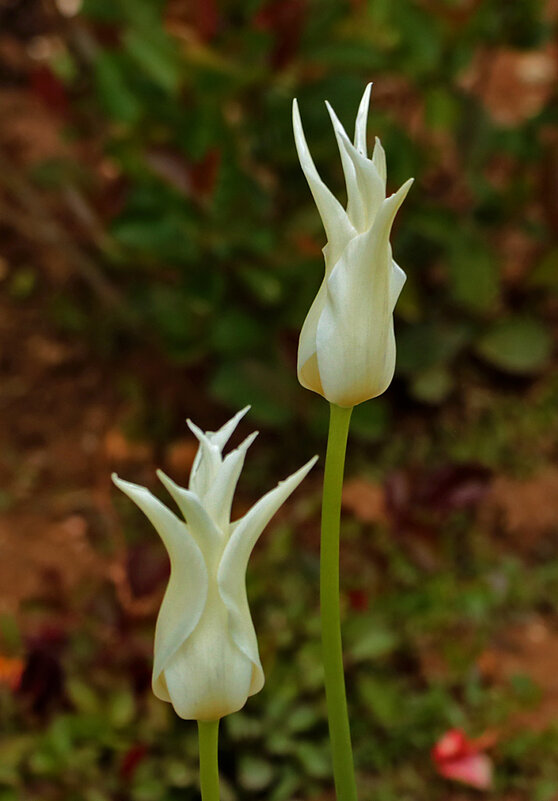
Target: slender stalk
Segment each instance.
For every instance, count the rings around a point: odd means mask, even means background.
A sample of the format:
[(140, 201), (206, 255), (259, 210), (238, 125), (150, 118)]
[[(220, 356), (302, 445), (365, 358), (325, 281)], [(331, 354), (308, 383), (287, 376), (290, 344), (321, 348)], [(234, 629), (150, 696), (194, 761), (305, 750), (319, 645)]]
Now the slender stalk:
[(219, 720), (213, 721), (198, 721), (199, 755), (200, 783), (202, 801), (219, 801), (219, 780), (218, 757), (218, 738)]
[(321, 540), (320, 591), (322, 643), (326, 695), (335, 787), (338, 801), (356, 801), (357, 795), (344, 677), (339, 596), (339, 543), (341, 500), (346, 446), (352, 408), (343, 408), (330, 404), (330, 419), (323, 488)]

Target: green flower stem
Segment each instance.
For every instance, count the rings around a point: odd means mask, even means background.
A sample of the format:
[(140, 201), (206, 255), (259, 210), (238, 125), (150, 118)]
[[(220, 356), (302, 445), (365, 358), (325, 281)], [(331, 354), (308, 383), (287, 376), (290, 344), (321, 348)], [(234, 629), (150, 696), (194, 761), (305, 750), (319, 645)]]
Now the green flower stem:
[(201, 795), (202, 801), (219, 801), (219, 780), (218, 757), (218, 740), (219, 720), (213, 721), (198, 721), (199, 755), (200, 781)]
[(352, 408), (343, 408), (330, 404), (330, 421), (324, 477), (322, 509), (321, 541), (320, 590), (322, 643), (326, 695), (335, 787), (338, 801), (356, 801), (357, 795), (344, 677), (341, 631), (339, 588), (339, 547), (341, 502), (346, 446)]

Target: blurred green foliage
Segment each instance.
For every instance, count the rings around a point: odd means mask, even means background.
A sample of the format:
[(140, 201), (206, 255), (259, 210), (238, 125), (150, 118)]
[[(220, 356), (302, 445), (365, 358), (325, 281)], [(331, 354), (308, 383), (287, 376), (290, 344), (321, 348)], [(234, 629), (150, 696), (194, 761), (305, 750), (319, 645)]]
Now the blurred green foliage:
[[(294, 150), (290, 123), (292, 97), (298, 96), (309, 143), (323, 177), (341, 199), (344, 195), (338, 153), (322, 100), (329, 99), (345, 123), (351, 124), (365, 83), (375, 80), (368, 134), (380, 136), (387, 151), (389, 184), (392, 191), (411, 174), (417, 179), (393, 238), (395, 255), (409, 276), (398, 307), (399, 376), (413, 398), (435, 406), (453, 394), (471, 363), (482, 376), (485, 364), (502, 374), (534, 376), (546, 368), (552, 351), (548, 326), (558, 285), (555, 252), (545, 256), (556, 236), (539, 198), (545, 143), (543, 132), (556, 123), (556, 107), (549, 101), (510, 124), (498, 123), (477, 91), (463, 79), (472, 70), (477, 87), (488, 82), (487, 64), (497, 49), (516, 53), (544, 49), (554, 33), (541, 1), (529, 0), (470, 2), (391, 0), (248, 2), (201, 0), (190, 9), (179, 3), (85, 0), (79, 24), (87, 29), (87, 71), (67, 50), (58, 69), (81, 112), (81, 127), (100, 136), (116, 172), (119, 201), (106, 218), (105, 267), (123, 290), (133, 319), (180, 365), (202, 365), (213, 398), (233, 408), (250, 399), (256, 417), (269, 426), (283, 427), (298, 415), (313, 416), (312, 399), (298, 391), (293, 371), (297, 334), (321, 280), (323, 231)], [(502, 246), (511, 232), (528, 243), (529, 259), (513, 276), (514, 244)], [(21, 276), (13, 292), (28, 292), (28, 281)], [(501, 165), (504, 178), (492, 177)]]
[[(448, 786), (436, 776), (427, 756), (435, 740), (449, 728), (462, 727), (469, 732), (506, 731), (492, 752), (497, 768), (495, 793), (521, 793), (517, 797), (550, 801), (558, 786), (555, 754), (558, 732), (552, 728), (537, 734), (519, 725), (510, 733), (507, 720), (536, 708), (541, 694), (528, 676), (516, 675), (494, 685), (482, 679), (478, 659), (503, 624), (513, 625), (525, 611), (552, 603), (558, 588), (557, 564), (530, 569), (528, 577), (516, 557), (488, 558), (482, 539), (471, 536), (475, 570), (465, 577), (447, 561), (442, 572), (424, 574), (393, 540), (391, 532), (375, 529), (375, 562), (366, 564), (366, 606), (352, 609), (350, 592), (343, 595), (346, 674), (361, 799), (440, 801), (448, 799)], [(89, 610), (87, 623), (71, 634), (61, 662), (65, 674), (64, 697), (54, 701), (52, 716), (38, 716), (26, 708), (25, 697), (16, 700), (0, 687), (0, 716), (3, 732), (0, 748), (0, 799), (15, 800), (160, 801), (198, 798), (196, 724), (178, 720), (171, 707), (155, 699), (147, 683), (153, 625), (151, 620), (114, 629), (119, 647), (109, 646), (98, 637), (112, 603), (105, 587)], [(331, 780), (315, 589), (318, 570), (318, 554), (296, 552), (297, 530), (285, 525), (275, 529), (266, 549), (257, 553), (249, 575), (249, 590), (266, 678), (264, 691), (250, 699), (244, 709), (223, 721), (221, 735), (221, 766), (224, 800), (248, 799), (277, 801), (318, 798), (330, 787)], [(345, 545), (356, 554), (366, 548), (367, 530), (362, 526)], [(430, 676), (419, 668), (431, 659), (439, 668)], [(313, 510), (299, 506), (300, 523)], [(283, 578), (270, 584), (269, 575)]]
[[(412, 174), (418, 179), (400, 214), (393, 240), (395, 256), (409, 277), (397, 308), (398, 378), (390, 397), (355, 409), (352, 431), (365, 443), (383, 437), (397, 395), (434, 407), (465, 394), (478, 413), (465, 420), (449, 405), (426, 435), (403, 417), (371, 469), (381, 476), (404, 465), (477, 463), (519, 475), (556, 455), (558, 385), (548, 380), (528, 409), (516, 396), (551, 366), (558, 283), (556, 211), (543, 192), (549, 144), (558, 124), (555, 91), (513, 121), (499, 121), (484, 92), (499, 54), (543, 53), (556, 32), (538, 0), (327, 0), (201, 0), (195, 3), (122, 0), (84, 0), (81, 14), (64, 22), (65, 47), (56, 51), (50, 64), (71, 102), (65, 131), (70, 141), (93, 143), (102, 165), (61, 159), (35, 167), (34, 179), (48, 189), (77, 187), (96, 209), (102, 227), (89, 242), (100, 268), (126, 300), (111, 319), (71, 292), (51, 299), (52, 318), (73, 338), (92, 331), (100, 348), (138, 347), (144, 337), (199, 380), (199, 394), (236, 409), (250, 401), (254, 417), (284, 436), (283, 460), (304, 422), (308, 436), (324, 434), (327, 406), (299, 388), (294, 370), (298, 332), (321, 281), (323, 230), (295, 154), (290, 121), (292, 97), (298, 96), (308, 141), (322, 175), (340, 198), (345, 197), (338, 154), (323, 101), (327, 97), (349, 127), (366, 82), (375, 81), (368, 133), (380, 136), (387, 151), (390, 191)], [(377, 527), (371, 548), (368, 527), (354, 521), (345, 527), (345, 549), (360, 567), (370, 608), (346, 613), (347, 673), (362, 801), (446, 800), (449, 791), (425, 758), (437, 737), (454, 725), (478, 734), (535, 705), (539, 691), (525, 675), (492, 685), (480, 677), (477, 658), (499, 627), (514, 624), (520, 616), (554, 609), (558, 583), (556, 561), (528, 565), (491, 547), (458, 516), (442, 523), (435, 570), (418, 567), (405, 543)], [(0, 801), (170, 801), (197, 797), (196, 732), (150, 695), (148, 685), (154, 620), (128, 620), (106, 586), (72, 629), (60, 660), (66, 681), (52, 715), (40, 715), (1, 688)], [(266, 689), (223, 725), (223, 800), (318, 798), (331, 786), (317, 627), (317, 555), (297, 538), (316, 525), (318, 500), (313, 498), (292, 527), (275, 530), (250, 569), (250, 596), (267, 676)], [(496, 745), (497, 795), (551, 801), (558, 791), (556, 731), (517, 731)], [(142, 392), (141, 377), (122, 377), (120, 389), (154, 442), (168, 434), (168, 421)], [(41, 281), (34, 267), (22, 263), (9, 278), (8, 294), (23, 304)], [(0, 627), (3, 650), (23, 653), (16, 626), (4, 618)], [(429, 680), (420, 662), (432, 653), (444, 664), (438, 678)], [(147, 531), (126, 510), (131, 548)], [(512, 86), (511, 105), (520, 106), (524, 87)], [(261, 478), (259, 467), (246, 477), (253, 487)], [(494, 403), (495, 394), (519, 391)]]

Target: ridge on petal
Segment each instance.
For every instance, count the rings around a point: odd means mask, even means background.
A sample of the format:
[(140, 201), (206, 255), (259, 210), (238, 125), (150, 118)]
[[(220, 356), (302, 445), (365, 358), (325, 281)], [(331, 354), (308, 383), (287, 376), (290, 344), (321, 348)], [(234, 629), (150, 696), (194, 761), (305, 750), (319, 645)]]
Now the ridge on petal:
[(387, 173), (386, 154), (379, 137), (375, 137), (375, 143), (372, 156), (372, 161), (383, 184), (384, 197), (386, 191)]
[(189, 489), (197, 494), (202, 500), (218, 470), (221, 460), (221, 452), (218, 445), (214, 445), (206, 434), (194, 423), (189, 419), (186, 420), (187, 424), (190, 430), (198, 440), (199, 445), (190, 474), (189, 485)]
[(236, 486), (242, 470), (247, 451), (258, 435), (257, 431), (251, 434), (235, 449), (226, 455), (212, 484), (205, 497), (204, 502), (208, 512), (223, 532), (227, 540), (230, 529), (230, 516), (232, 503)]
[(179, 508), (188, 526), (188, 530), (202, 552), (208, 569), (215, 553), (219, 554), (224, 538), (223, 533), (216, 525), (197, 495), (190, 490), (181, 487), (177, 484), (160, 469), (156, 471), (158, 477), (174, 500)]

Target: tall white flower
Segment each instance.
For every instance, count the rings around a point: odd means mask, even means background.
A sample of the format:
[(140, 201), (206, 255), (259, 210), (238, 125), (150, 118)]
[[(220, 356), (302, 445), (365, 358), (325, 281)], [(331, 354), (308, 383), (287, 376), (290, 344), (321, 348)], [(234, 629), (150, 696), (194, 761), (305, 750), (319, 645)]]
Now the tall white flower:
[(179, 716), (186, 719), (216, 720), (243, 707), (248, 697), (263, 688), (264, 677), (246, 595), (245, 576), (249, 556), (258, 538), (273, 515), (303, 479), (316, 461), (316, 457), (264, 496), (238, 521), (230, 523), (232, 500), (247, 450), (258, 434), (251, 434), (240, 446), (223, 457), (222, 451), (248, 407), (237, 414), (217, 432), (203, 432), (188, 419), (188, 425), (200, 443), (192, 468), (188, 490), (179, 486), (161, 471), (156, 473), (175, 501), (186, 521), (180, 519), (144, 487), (122, 480), (113, 474), (113, 482), (137, 504), (157, 530), (168, 552), (171, 565), (170, 578), (157, 621), (154, 652), (153, 691), (160, 699), (171, 703)]
[(407, 276), (393, 259), (389, 238), (394, 218), (412, 183), (411, 178), (393, 195), (386, 199), (386, 166), (385, 153), (377, 137), (371, 160), (367, 156), (366, 129), (371, 83), (363, 94), (356, 120), (353, 145), (330, 105), (326, 102), (339, 148), (347, 191), (348, 200), (346, 211), (320, 178), (310, 154), (304, 134), (296, 100), (293, 104), (293, 126), (298, 155), (325, 229), (327, 243), (323, 250), (325, 261), (325, 276), (301, 330), (298, 357), (298, 377), (302, 385), (324, 396), (328, 401), (343, 407), (350, 407), (383, 393), (392, 380), (395, 366), (395, 342), (392, 312)]

